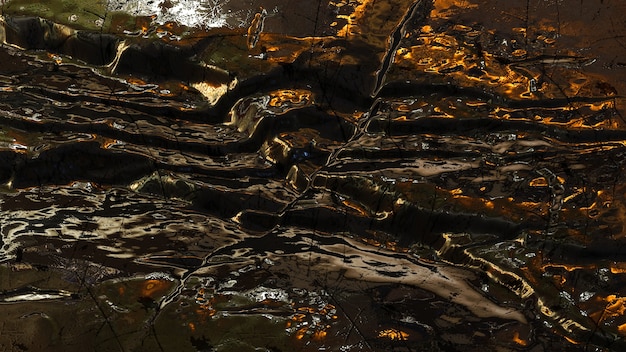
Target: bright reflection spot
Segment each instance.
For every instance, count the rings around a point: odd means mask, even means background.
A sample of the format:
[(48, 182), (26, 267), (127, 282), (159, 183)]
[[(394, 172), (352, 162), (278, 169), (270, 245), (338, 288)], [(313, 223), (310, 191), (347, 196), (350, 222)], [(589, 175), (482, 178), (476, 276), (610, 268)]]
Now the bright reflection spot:
[(191, 83), (192, 87), (199, 91), (208, 101), (211, 105), (215, 105), (223, 95), (227, 93), (228, 89), (228, 85), (224, 84), (216, 85), (206, 82), (200, 82), (196, 83)]
[(156, 23), (163, 24), (169, 22), (176, 22), (189, 27), (216, 28), (228, 26), (228, 20), (238, 15), (237, 13), (230, 13), (224, 10), (224, 6), (228, 4), (229, 0), (178, 0), (156, 1), (142, 1), (138, 0), (124, 1), (117, 0), (108, 2), (108, 7), (112, 10), (127, 12), (134, 16), (151, 16)]

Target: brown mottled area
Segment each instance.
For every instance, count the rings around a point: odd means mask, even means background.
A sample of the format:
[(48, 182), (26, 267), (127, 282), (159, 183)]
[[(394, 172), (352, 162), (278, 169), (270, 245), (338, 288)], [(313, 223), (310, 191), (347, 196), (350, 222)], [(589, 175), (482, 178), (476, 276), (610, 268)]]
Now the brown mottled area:
[(74, 0), (11, 0), (2, 7), (0, 59), (0, 308), (0, 350), (79, 351), (467, 351), (626, 351), (626, 188), (626, 136), (624, 121), (624, 4), (615, 1), (379, 0), (294, 1), (186, 0), (89, 2)]
[[(626, 12), (626, 3), (619, 1), (585, 1), (575, 2), (555, 0), (551, 1), (461, 0), (439, 0), (434, 2), (435, 6), (433, 13), (433, 29), (450, 21), (490, 34), (487, 40), (480, 43), (485, 53), (516, 59), (510, 55), (517, 50), (520, 55), (518, 59), (527, 59), (539, 56), (573, 56), (585, 58), (585, 64), (574, 68), (580, 70), (581, 77), (565, 77), (565, 81), (574, 81), (580, 89), (567, 92), (568, 96), (589, 93), (607, 97), (614, 96), (621, 115), (626, 117), (626, 40), (623, 35), (626, 30), (626, 20), (622, 14)], [(535, 68), (543, 71), (550, 81), (554, 75), (558, 81), (560, 75), (559, 68), (547, 66)]]

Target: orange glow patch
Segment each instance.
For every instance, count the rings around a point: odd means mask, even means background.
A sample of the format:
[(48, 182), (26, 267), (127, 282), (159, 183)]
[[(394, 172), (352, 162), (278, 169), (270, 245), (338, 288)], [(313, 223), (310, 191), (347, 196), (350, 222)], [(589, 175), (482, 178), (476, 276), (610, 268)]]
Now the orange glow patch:
[(547, 180), (543, 177), (539, 177), (530, 181), (529, 184), (532, 187), (547, 187), (548, 185), (548, 184)]
[(61, 64), (62, 62), (62, 58), (59, 56), (55, 54), (50, 53), (46, 53), (47, 57), (52, 60), (57, 64)]
[(625, 304), (626, 302), (626, 298), (622, 297), (618, 297), (615, 295), (610, 295), (605, 298), (608, 303), (604, 310), (604, 314), (605, 318), (611, 317), (622, 316), (626, 312), (626, 308)]
[(145, 281), (142, 287), (141, 294), (144, 297), (152, 297), (160, 292), (166, 290), (170, 286), (170, 282), (166, 280), (160, 280), (152, 279)]
[(541, 205), (542, 204), (538, 202), (534, 202), (524, 201), (519, 203), (520, 205), (521, 206), (525, 208), (535, 208)]
[(126, 290), (124, 286), (119, 286), (118, 288), (118, 292), (119, 296), (123, 296), (124, 295)]
[(281, 107), (287, 104), (294, 105), (306, 105), (312, 101), (311, 92), (304, 90), (281, 90), (270, 93), (270, 100), (268, 105), (274, 107)]
[(362, 241), (368, 244), (374, 246), (379, 247), (383, 244), (382, 243), (376, 240), (368, 238), (363, 238)]
[(317, 313), (317, 309), (316, 309), (312, 307), (302, 307), (298, 308), (298, 311), (302, 311), (307, 312), (312, 314)]
[(464, 192), (463, 191), (461, 188), (458, 188), (451, 190), (450, 193), (455, 196), (460, 195)]
[(515, 331), (517, 332), (514, 333), (513, 340), (516, 344), (523, 346), (527, 346), (528, 345), (528, 341), (521, 338), (520, 339), (519, 332)]
[(398, 243), (394, 241), (387, 241), (386, 240), (384, 249), (385, 248), (395, 252), (407, 252), (408, 250), (409, 249), (398, 247)]
[(263, 42), (267, 52), (272, 54), (267, 57), (267, 62), (277, 62), (286, 63), (293, 62), (304, 51), (310, 49), (314, 42), (324, 42), (328, 39), (321, 37), (295, 37), (285, 36), (273, 33), (267, 33), (261, 32), (259, 41)]
[(195, 332), (196, 328), (194, 323), (190, 322), (188, 325), (189, 328), (191, 332)]
[(611, 273), (616, 274), (622, 274), (626, 273), (626, 263), (620, 262), (612, 264), (614, 265), (610, 268)]
[(579, 342), (570, 338), (566, 336), (563, 336), (567, 341), (571, 343), (576, 345), (580, 344)]
[(347, 20), (347, 24), (337, 32), (337, 36), (344, 37), (351, 36), (358, 33), (358, 26), (357, 22), (365, 15), (365, 10), (371, 1), (372, 0), (363, 0), (359, 5), (355, 7), (353, 12), (349, 15), (341, 15), (336, 17)]
[[(113, 146), (117, 145), (119, 141), (118, 140), (110, 139), (105, 139), (102, 143), (102, 148), (104, 149), (108, 149), (112, 147)], [(112, 124), (111, 125), (112, 127)], [(95, 136), (94, 137), (95, 139)]]
[(317, 330), (313, 335), (313, 339), (316, 340), (321, 340), (325, 338), (327, 334), (328, 333), (324, 330)]
[(204, 305), (199, 305), (195, 312), (198, 317), (200, 321), (204, 321), (209, 318), (210, 318), (216, 314), (218, 312), (209, 304), (202, 304)]
[(378, 335), (379, 338), (387, 338), (393, 340), (400, 340), (398, 341), (406, 340), (409, 336), (409, 334), (403, 331), (395, 329), (386, 329), (381, 331), (380, 331)]
[(613, 101), (605, 101), (607, 102), (602, 102), (595, 104), (590, 104), (589, 106), (590, 110), (595, 111), (600, 111), (607, 110), (615, 108), (615, 105)]
[(356, 121), (366, 116), (366, 114), (361, 112), (354, 112), (351, 116), (351, 118), (355, 121)]
[(625, 335), (626, 337), (626, 324), (623, 324), (618, 326), (618, 330), (621, 335)]
[(266, 47), (266, 51), (269, 52), (277, 52), (281, 49), (277, 46), (268, 46), (270, 47)]
[[(297, 313), (299, 314), (294, 314), (291, 319), (291, 320), (295, 322), (299, 322), (304, 321), (304, 320), (306, 317), (306, 315), (301, 313)], [(300, 307), (298, 310), (302, 310)]]
[(128, 78), (127, 77), (126, 82), (133, 85), (146, 85), (146, 82), (140, 79), (136, 78)]
[(594, 300), (598, 301), (599, 303), (606, 302), (605, 308), (601, 311), (597, 311), (589, 315), (591, 318), (598, 323), (600, 323), (608, 319), (623, 316), (626, 311), (626, 297), (619, 297), (616, 295), (609, 295), (604, 298), (595, 296)]
[(303, 327), (298, 330), (297, 331), (295, 335), (296, 339), (301, 340), (305, 335), (308, 330), (308, 328), (307, 327)]

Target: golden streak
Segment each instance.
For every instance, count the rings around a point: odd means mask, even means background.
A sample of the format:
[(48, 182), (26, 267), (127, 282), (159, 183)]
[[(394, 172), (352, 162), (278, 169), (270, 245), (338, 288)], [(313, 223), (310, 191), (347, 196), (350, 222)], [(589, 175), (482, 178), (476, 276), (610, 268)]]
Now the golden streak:
[(549, 264), (544, 265), (540, 268), (545, 271), (547, 269), (554, 268), (558, 268), (571, 272), (575, 270), (588, 269), (595, 267), (595, 265), (587, 266), (576, 265), (558, 264), (551, 263)]
[(350, 200), (345, 200), (341, 203), (345, 206), (356, 211), (357, 212), (361, 215), (365, 217), (369, 216), (370, 215), (368, 211), (363, 207), (359, 204)]

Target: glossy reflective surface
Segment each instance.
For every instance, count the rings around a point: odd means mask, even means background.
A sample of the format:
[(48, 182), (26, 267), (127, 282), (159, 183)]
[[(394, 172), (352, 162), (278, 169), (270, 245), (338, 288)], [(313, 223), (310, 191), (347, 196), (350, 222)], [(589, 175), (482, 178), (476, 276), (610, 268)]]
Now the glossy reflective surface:
[(467, 351), (622, 350), (626, 343), (624, 194), (626, 45), (625, 5), (616, 1), (415, 1), (262, 2), (181, 0), (96, 2), (12, 0), (3, 5), (0, 26), (0, 220), (1, 224), (0, 341), (3, 350), (85, 351), (363, 351)]

